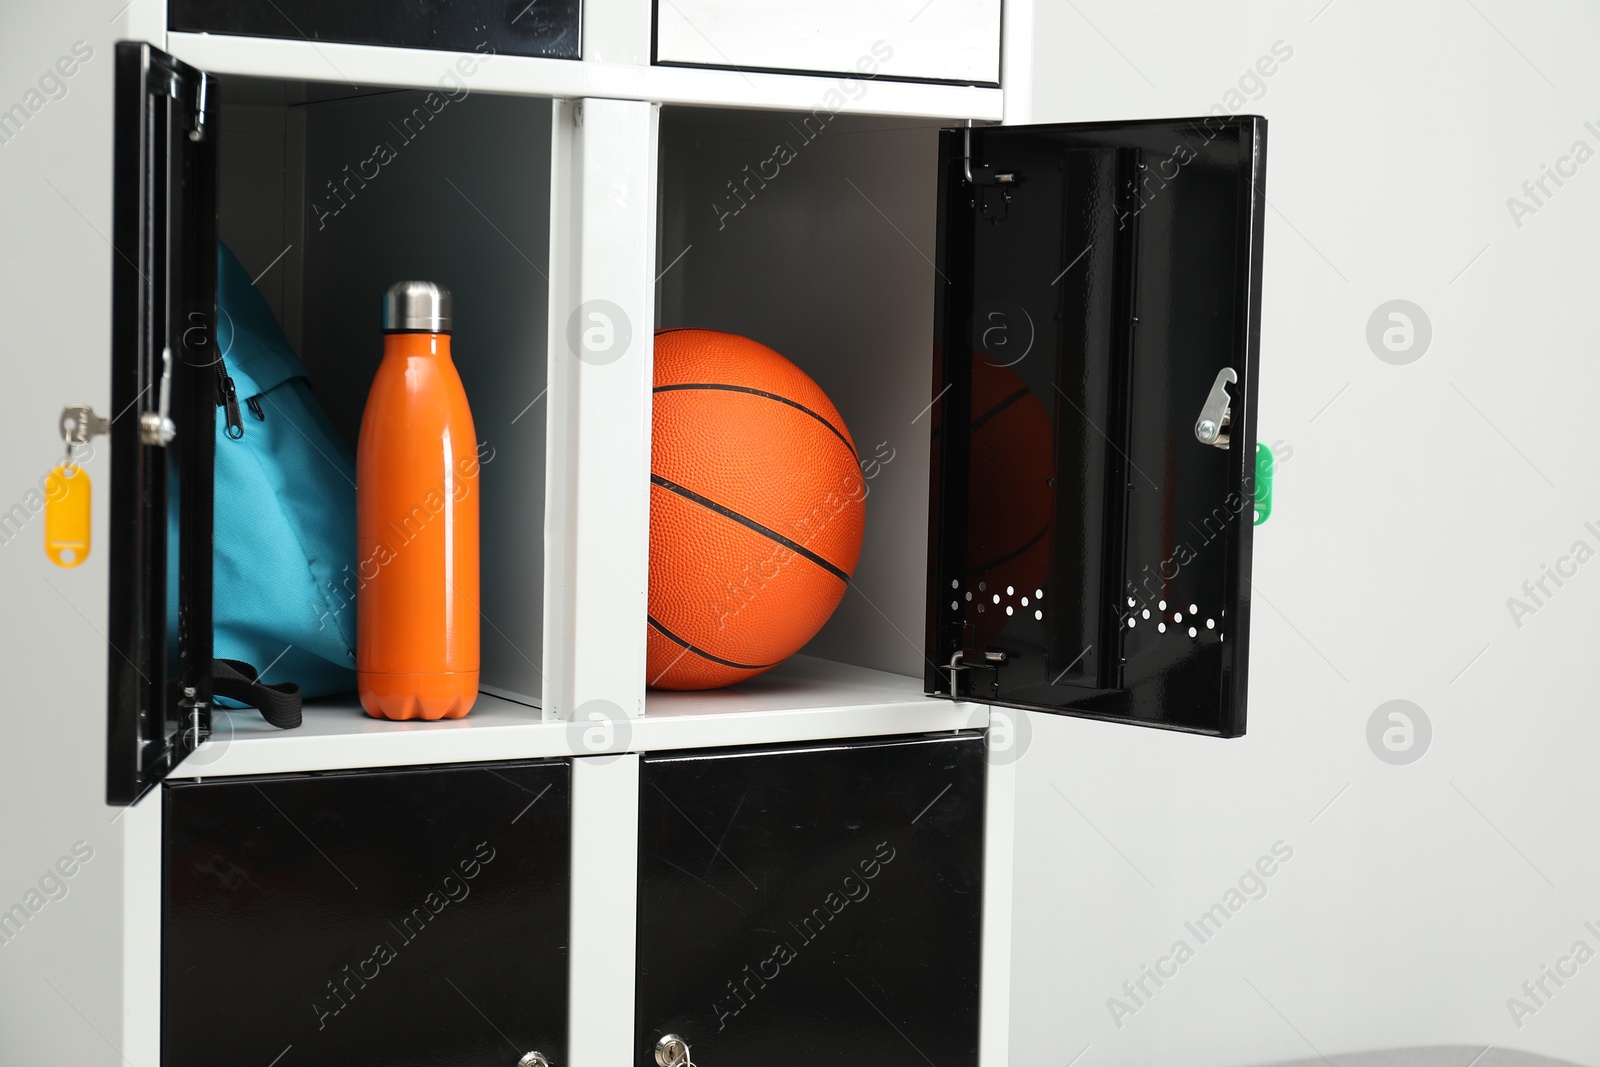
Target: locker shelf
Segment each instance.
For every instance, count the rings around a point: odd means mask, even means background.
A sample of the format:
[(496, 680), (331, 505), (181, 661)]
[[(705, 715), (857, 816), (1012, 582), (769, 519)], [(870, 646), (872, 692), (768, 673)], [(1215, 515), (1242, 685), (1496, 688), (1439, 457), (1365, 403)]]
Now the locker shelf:
[(544, 720), (539, 709), (484, 693), (465, 719), (432, 723), (377, 721), (366, 716), (353, 696), (308, 702), (302, 727), (287, 732), (271, 728), (252, 710), (214, 712), (214, 737), (175, 770), (173, 778), (196, 778), (528, 758), (607, 755), (616, 752), (698, 748), (932, 732), (987, 727), (989, 711), (985, 706), (924, 697), (919, 679), (799, 655), (759, 677), (728, 689), (700, 692), (648, 692), (644, 717), (614, 722)]

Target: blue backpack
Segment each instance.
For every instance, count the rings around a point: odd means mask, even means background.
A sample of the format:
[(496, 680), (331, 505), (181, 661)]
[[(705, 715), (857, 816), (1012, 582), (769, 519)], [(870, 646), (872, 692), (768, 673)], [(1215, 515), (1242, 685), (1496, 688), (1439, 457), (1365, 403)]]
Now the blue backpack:
[(356, 685), (356, 498), (354, 458), (310, 393), (309, 373), (294, 353), (268, 305), (230, 249), (219, 243), (217, 271), (217, 342), (227, 376), (219, 378), (219, 403), (225, 410), (216, 427), (214, 509), (214, 688), (219, 706), (257, 706), (274, 726), (299, 725), (299, 699), (353, 690)]

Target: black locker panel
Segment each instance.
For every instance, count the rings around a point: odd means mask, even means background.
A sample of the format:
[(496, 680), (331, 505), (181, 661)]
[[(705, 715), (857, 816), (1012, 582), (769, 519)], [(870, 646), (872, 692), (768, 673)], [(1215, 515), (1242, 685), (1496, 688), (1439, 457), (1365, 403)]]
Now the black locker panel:
[(341, 43), (427, 48), (492, 55), (498, 53), (565, 59), (580, 58), (580, 0), (266, 0), (169, 0), (168, 17), (170, 30)]
[(926, 685), (930, 693), (1233, 737), (1245, 730), (1267, 123), (1255, 115), (946, 131), (941, 146)]
[(636, 1059), (638, 1067), (649, 1067), (656, 1042), (667, 1032), (683, 1038), (697, 1064), (760, 1064), (764, 1067), (925, 1067), (929, 1055), (942, 1067), (973, 1067), (977, 1061), (985, 767), (985, 740), (977, 733), (907, 739), (647, 757), (641, 769)]
[(162, 1067), (214, 1067), (221, 1063), (277, 1063), (284, 1067), (506, 1067), (533, 1050), (562, 1065), (566, 1048), (570, 874), (570, 767), (564, 760), (178, 782), (166, 785), (162, 1000)]
[(118, 42), (115, 55), (113, 256), (112, 284), (110, 586), (108, 606), (107, 803), (132, 804), (209, 735), (212, 649), (212, 487), (217, 354), (215, 345), (216, 165), (215, 79), (146, 43)]

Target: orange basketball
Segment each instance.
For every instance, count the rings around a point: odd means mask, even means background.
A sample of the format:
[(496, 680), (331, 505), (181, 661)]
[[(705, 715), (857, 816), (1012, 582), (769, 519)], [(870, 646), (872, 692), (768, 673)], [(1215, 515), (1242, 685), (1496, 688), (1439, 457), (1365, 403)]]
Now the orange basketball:
[(980, 352), (973, 361), (970, 418), (970, 460), (967, 588), (977, 594), (972, 640), (982, 650), (1008, 622), (1005, 610), (1019, 597), (1031, 597), (1047, 578), (1054, 510), (1052, 424), (1041, 402), (1012, 369), (992, 363)]
[(738, 335), (699, 329), (667, 329), (656, 333), (652, 438), (648, 621), (648, 684), (678, 690), (715, 688), (753, 677), (798, 651), (825, 623), (839, 603), (859, 557), (863, 537), (865, 489), (853, 440), (831, 401), (805, 373), (774, 350)]

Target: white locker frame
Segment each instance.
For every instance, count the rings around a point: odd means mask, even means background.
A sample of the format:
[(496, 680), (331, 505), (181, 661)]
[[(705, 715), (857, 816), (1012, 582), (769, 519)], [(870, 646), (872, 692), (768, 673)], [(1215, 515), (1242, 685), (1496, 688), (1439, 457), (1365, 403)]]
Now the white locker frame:
[[(544, 719), (478, 729), (245, 739), (187, 776), (575, 755), (569, 1061), (557, 1067), (620, 1067), (633, 1061), (632, 1025), (617, 1025), (618, 1012), (631, 1016), (634, 932), (636, 897), (638, 751), (990, 727), (991, 717), (1022, 713), (924, 698), (919, 680), (907, 679), (903, 696), (711, 714), (670, 714), (636, 719), (627, 756), (592, 759), (574, 747), (568, 721), (589, 701), (604, 701), (631, 718), (644, 715), (644, 654), (658, 120), (661, 104), (809, 111), (836, 78), (651, 66), (650, 0), (588, 0), (583, 10), (583, 61), (498, 56), (473, 79), (473, 90), (547, 97), (553, 100), (547, 486)], [(163, 792), (156, 789), (127, 809), (110, 810), (81, 783), (102, 781), (103, 748), (59, 744), (62, 733), (104, 736), (104, 657), (81, 656), (76, 633), (51, 635), (54, 660), (18, 646), (30, 664), (7, 662), (19, 708), (61, 708), (61, 679), (72, 678), (71, 698), (44, 742), (29, 745), (32, 776), (70, 783), (73, 797), (39, 818), (70, 835), (84, 819), (102, 812), (121, 933), (120, 957), (100, 980), (116, 988), (94, 1002), (120, 1002), (122, 1023), (101, 1036), (105, 1064), (159, 1065)], [(113, 44), (118, 39), (145, 40), (206, 71), (222, 74), (432, 89), (463, 53), (167, 32), (164, 0), (137, 0), (88, 33), (102, 64), (73, 91), (104, 96), (94, 105), (109, 114)], [(991, 733), (986, 815), (980, 1065), (1007, 1065), (1015, 771)], [(1001, 89), (883, 81), (841, 111), (921, 119), (1027, 122), (1031, 109), (1033, 0), (1007, 0), (1003, 11)], [(63, 354), (10, 402), (39, 406), (85, 400), (102, 412), (109, 406), (105, 346), (91, 341)], [(610, 301), (632, 320), (632, 343), (609, 363), (580, 361), (567, 346), (568, 315), (591, 300)], [(110, 248), (84, 271), (87, 297), (8, 266), (6, 284), (45, 313), (65, 316), (77, 300), (106, 301)], [(108, 531), (103, 495), (94, 520), (100, 555), (73, 575), (68, 604), (92, 627), (105, 634), (108, 579), (103, 548)], [(104, 195), (83, 214), (92, 229), (109, 231), (111, 142), (67, 146)], [(29, 934), (32, 952), (104, 957), (107, 946), (65, 923)], [(14, 1040), (59, 1043), (48, 1030), (63, 1016), (54, 1007), (13, 1020)], [(26, 34), (0, 42), (8, 67), (32, 68)], [(76, 35), (72, 12), (39, 14), (54, 33)], [(12, 421), (32, 457), (40, 418)], [(31, 873), (2, 860), (9, 891)], [(44, 590), (39, 601), (64, 618), (54, 594)]]

